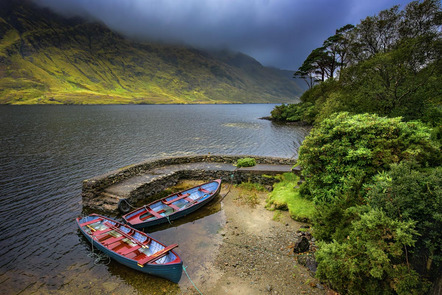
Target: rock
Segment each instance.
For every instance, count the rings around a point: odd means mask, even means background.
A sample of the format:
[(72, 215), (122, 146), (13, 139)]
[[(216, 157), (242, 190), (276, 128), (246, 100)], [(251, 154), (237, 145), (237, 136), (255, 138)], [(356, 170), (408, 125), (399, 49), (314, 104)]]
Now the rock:
[(296, 253), (301, 253), (305, 252), (309, 250), (309, 246), (310, 246), (308, 239), (304, 236), (300, 237), (299, 236), (295, 242), (293, 252)]
[(318, 265), (315, 259), (315, 255), (305, 254), (303, 255), (299, 255), (297, 259), (299, 264), (303, 265), (304, 266), (310, 270), (313, 274), (315, 273), (317, 269), (317, 265)]

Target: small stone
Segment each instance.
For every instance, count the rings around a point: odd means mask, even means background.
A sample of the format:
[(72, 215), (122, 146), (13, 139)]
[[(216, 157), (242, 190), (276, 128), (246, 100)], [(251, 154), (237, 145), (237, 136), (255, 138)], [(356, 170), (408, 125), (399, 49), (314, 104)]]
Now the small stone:
[(266, 289), (269, 293), (270, 292), (272, 291), (272, 286), (268, 285), (267, 284)]
[(294, 248), (293, 252), (296, 253), (302, 253), (308, 251), (310, 245), (308, 240), (306, 237), (302, 236), (295, 241)]

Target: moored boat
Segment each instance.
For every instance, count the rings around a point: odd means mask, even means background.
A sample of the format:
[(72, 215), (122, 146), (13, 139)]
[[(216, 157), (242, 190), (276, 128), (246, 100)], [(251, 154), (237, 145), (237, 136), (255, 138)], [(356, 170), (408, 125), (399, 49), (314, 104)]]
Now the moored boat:
[(136, 209), (133, 211), (123, 215), (123, 219), (131, 226), (140, 229), (177, 219), (191, 213), (200, 208), (208, 203), (219, 194), (221, 187), (221, 178), (213, 181), (205, 183), (177, 193), (172, 194), (164, 198), (160, 199)]
[(182, 274), (183, 263), (181, 259), (173, 249), (177, 247), (177, 244), (166, 246), (145, 233), (132, 228), (127, 225), (118, 222), (107, 217), (95, 214), (92, 214), (86, 217), (80, 217), (76, 219), (78, 226), (85, 237), (98, 249), (120, 263), (139, 271), (152, 275), (161, 277), (169, 280), (178, 284)]

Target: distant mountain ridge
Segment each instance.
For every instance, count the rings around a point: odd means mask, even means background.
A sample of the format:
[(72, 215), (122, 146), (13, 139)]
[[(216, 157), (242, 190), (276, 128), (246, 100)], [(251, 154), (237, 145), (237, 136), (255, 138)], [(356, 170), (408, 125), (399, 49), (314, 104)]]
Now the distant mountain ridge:
[(182, 103), (270, 103), (295, 102), (305, 89), (299, 80), (291, 78), (292, 72), (262, 66), (259, 62), (247, 55), (224, 50), (216, 51), (206, 51), (180, 46), (136, 42), (128, 39), (110, 30), (102, 24), (87, 22), (79, 18), (67, 19), (40, 7), (28, 0), (0, 1), (0, 104), (34, 104), (57, 103), (69, 104)]

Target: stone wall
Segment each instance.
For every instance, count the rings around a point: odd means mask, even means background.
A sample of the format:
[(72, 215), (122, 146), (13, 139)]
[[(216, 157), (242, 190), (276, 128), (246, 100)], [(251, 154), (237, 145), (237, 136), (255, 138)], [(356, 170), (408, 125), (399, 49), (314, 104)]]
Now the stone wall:
[[(202, 162), (223, 163), (230, 163), (233, 165), (238, 159), (246, 157), (251, 157), (255, 159), (258, 164), (269, 164), (294, 165), (297, 161), (293, 159), (240, 155), (197, 155), (190, 156), (159, 158), (146, 161), (128, 166), (90, 179), (84, 180), (82, 190), (83, 206), (91, 209), (95, 209), (103, 211), (116, 211), (118, 206), (119, 197), (104, 193), (105, 188), (135, 176), (147, 173), (152, 169), (172, 165)], [(159, 176), (154, 180), (144, 184), (131, 192), (126, 198), (132, 205), (142, 200), (147, 203), (153, 201), (152, 197), (166, 188), (173, 186), (181, 179), (190, 179), (207, 180), (220, 178), (225, 182), (239, 183), (248, 181), (253, 182), (260, 183), (264, 185), (272, 185), (277, 179), (264, 175), (258, 171), (243, 171), (237, 170), (233, 172), (224, 170), (213, 171), (197, 170), (181, 170), (174, 173)]]

